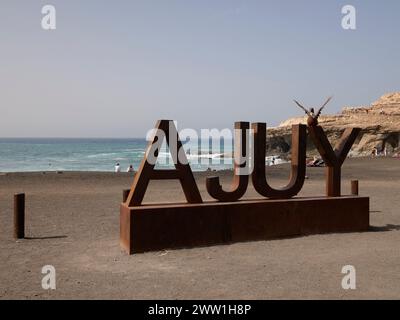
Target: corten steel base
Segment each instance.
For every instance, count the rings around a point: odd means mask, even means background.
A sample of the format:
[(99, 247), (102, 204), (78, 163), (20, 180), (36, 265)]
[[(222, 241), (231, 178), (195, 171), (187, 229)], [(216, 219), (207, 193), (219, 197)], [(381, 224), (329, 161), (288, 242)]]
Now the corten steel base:
[(148, 205), (131, 207), (121, 204), (120, 213), (120, 242), (123, 249), (130, 254), (155, 250), (202, 246), (244, 241), (263, 240), (284, 237), (326, 233), (357, 232), (367, 231), (369, 227), (369, 198), (365, 197), (345, 196), (341, 197), (329, 197), (295, 198), (287, 200), (261, 200), (224, 203), (213, 202), (197, 204)]

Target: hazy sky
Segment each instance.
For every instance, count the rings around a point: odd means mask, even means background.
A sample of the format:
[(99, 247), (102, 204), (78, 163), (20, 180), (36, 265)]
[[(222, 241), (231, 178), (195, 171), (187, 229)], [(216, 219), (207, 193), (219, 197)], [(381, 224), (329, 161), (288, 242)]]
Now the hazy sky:
[[(177, 120), (181, 128), (231, 128), (234, 121), (262, 121), (274, 126), (287, 118), (301, 114), (291, 100), (296, 98), (308, 105), (319, 104), (330, 94), (336, 96), (326, 111), (334, 114), (345, 105), (369, 104), (384, 93), (400, 90), (400, 0), (329, 1), (295, 0), (288, 1), (216, 0), (103, 1), (99, 0), (0, 0), (0, 137), (141, 137), (161, 118)], [(53, 4), (57, 11), (57, 30), (47, 32), (41, 28), (41, 9), (44, 4)], [(357, 31), (345, 30), (341, 28), (342, 8), (347, 3), (357, 8)]]

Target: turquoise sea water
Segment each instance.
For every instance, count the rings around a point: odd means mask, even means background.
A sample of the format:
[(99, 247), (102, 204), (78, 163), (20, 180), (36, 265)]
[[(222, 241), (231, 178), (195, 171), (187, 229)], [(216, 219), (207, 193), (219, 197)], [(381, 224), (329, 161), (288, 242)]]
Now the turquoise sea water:
[[(34, 138), (30, 139), (20, 138), (0, 138), (0, 172), (21, 172), (44, 171), (100, 171), (105, 172), (114, 170), (114, 165), (119, 162), (124, 172), (131, 163), (136, 170), (143, 158), (147, 143), (146, 139), (62, 139)], [(224, 154), (230, 154), (232, 150), (231, 145), (221, 147), (217, 150), (210, 148), (205, 148), (200, 145), (189, 142), (184, 147), (193, 171), (203, 171), (209, 168), (218, 170), (232, 167), (231, 156), (220, 156)], [(161, 151), (159, 156), (160, 162), (159, 167), (172, 167), (172, 162), (168, 163), (169, 154), (166, 149)]]

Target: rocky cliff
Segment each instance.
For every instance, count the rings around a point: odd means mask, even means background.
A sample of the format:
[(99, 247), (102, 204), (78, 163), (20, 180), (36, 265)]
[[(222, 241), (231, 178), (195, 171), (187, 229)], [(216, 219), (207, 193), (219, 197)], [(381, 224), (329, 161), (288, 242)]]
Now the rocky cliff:
[[(322, 115), (319, 120), (319, 124), (323, 127), (327, 134), (330, 141), (333, 145), (339, 139), (345, 128), (350, 127), (361, 127), (362, 131), (355, 143), (349, 156), (362, 156), (371, 155), (375, 147), (380, 152), (385, 152), (390, 155), (399, 152), (400, 126), (400, 92), (385, 95), (369, 106), (351, 107), (344, 107), (341, 113), (334, 115)], [(288, 119), (277, 127), (268, 129), (267, 148), (269, 154), (288, 154), (291, 148), (291, 125), (300, 123), (306, 124), (307, 116)], [(312, 156), (318, 154), (312, 142), (308, 140), (308, 155)]]

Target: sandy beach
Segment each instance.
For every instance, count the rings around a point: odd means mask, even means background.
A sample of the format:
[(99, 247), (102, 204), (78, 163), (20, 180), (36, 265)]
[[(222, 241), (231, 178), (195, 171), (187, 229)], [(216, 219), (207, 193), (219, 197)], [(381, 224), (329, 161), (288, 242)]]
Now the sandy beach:
[[(129, 188), (133, 178), (130, 174), (63, 172), (0, 174), (0, 299), (226, 299), (367, 299), (400, 299), (400, 160), (389, 158), (362, 158), (346, 160), (342, 174), (342, 194), (350, 194), (350, 179), (360, 180), (360, 195), (370, 196), (371, 216), (371, 228), (369, 232), (361, 233), (318, 235), (295, 238), (243, 243), (199, 248), (152, 252), (129, 256), (122, 252), (119, 245), (119, 208), (123, 189)], [(145, 202), (181, 202), (185, 199), (177, 181), (159, 181), (150, 183)], [(26, 192), (26, 239), (18, 241), (13, 240), (13, 193)], [(324, 195), (324, 168), (307, 168), (308, 178), (300, 196)], [(41, 270), (44, 265), (54, 265), (57, 273), (57, 289), (48, 291), (41, 288)], [(345, 291), (341, 286), (343, 265), (354, 265), (357, 273), (357, 289)], [(275, 186), (286, 183), (289, 165), (272, 166), (268, 173)], [(205, 177), (217, 173), (197, 173), (196, 177), (203, 199), (209, 200), (205, 187)], [(219, 172), (225, 185), (229, 184), (231, 172)], [(246, 198), (260, 198), (250, 185)]]

